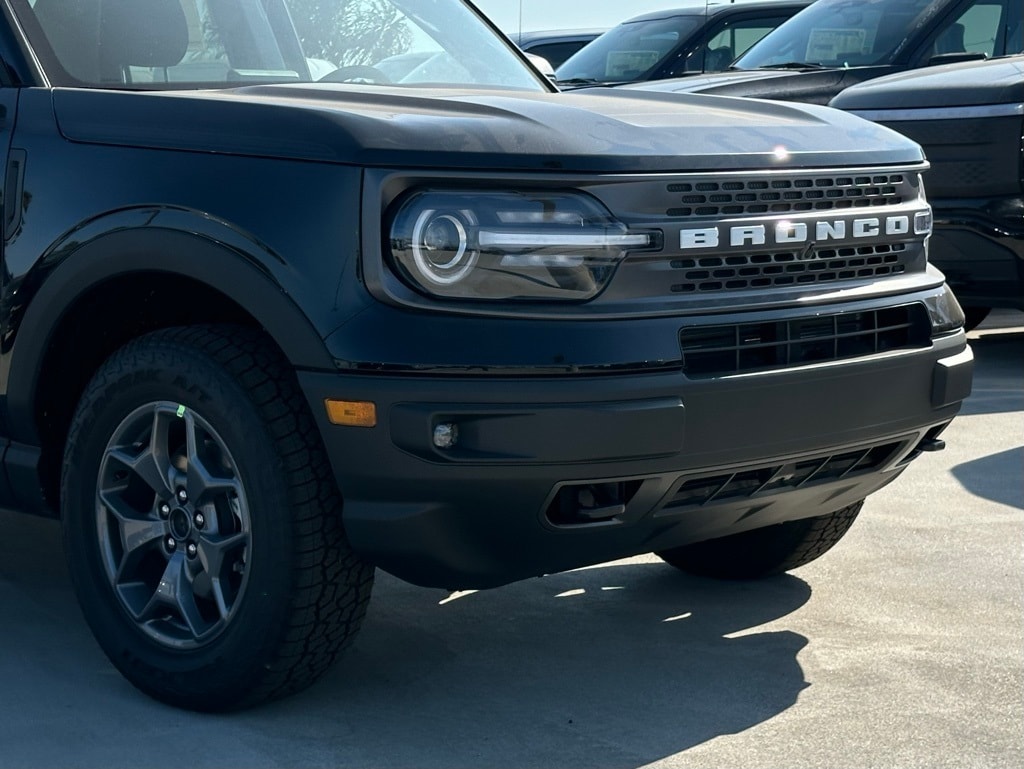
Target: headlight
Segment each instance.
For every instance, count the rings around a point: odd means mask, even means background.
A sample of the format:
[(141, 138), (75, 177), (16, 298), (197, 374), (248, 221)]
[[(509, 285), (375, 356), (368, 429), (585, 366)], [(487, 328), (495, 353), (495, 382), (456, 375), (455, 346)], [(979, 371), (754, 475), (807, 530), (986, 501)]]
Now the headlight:
[(393, 269), (413, 288), (432, 296), (468, 300), (580, 301), (592, 298), (603, 289), (626, 252), (655, 246), (656, 236), (650, 232), (633, 232), (612, 217), (596, 200), (581, 194), (566, 192), (507, 192), (427, 190), (414, 193), (398, 202), (390, 215), (389, 255)]
[(955, 296), (948, 286), (944, 286), (940, 294), (925, 299), (925, 304), (927, 308), (932, 328), (932, 337), (938, 336), (963, 328), (965, 321), (965, 315)]

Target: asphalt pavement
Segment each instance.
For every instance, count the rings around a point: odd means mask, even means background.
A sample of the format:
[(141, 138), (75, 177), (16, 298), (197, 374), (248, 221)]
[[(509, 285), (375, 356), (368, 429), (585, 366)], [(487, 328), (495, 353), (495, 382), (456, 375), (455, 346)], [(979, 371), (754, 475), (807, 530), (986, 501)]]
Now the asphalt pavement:
[(214, 716), (177, 711), (150, 700), (127, 684), (100, 653), (79, 613), (63, 562), (57, 523), (0, 511), (0, 767), (519, 767), (886, 767), (1020, 767), (1024, 745), (1024, 314), (1001, 311), (971, 335), (978, 364), (974, 393), (945, 435), (947, 450), (920, 458), (893, 484), (870, 498), (854, 528), (832, 552), (791, 574), (756, 583), (723, 583), (687, 577), (648, 555), (486, 591), (454, 595), (410, 586), (380, 573), (367, 619), (355, 646), (321, 683), (300, 695), (247, 712)]

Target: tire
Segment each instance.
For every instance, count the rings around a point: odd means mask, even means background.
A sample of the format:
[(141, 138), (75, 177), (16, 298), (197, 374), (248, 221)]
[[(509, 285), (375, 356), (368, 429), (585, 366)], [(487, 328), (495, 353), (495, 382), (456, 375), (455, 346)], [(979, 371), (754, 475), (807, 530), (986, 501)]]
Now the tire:
[(965, 321), (964, 327), (966, 331), (970, 331), (976, 328), (987, 318), (991, 311), (990, 307), (964, 307)]
[(863, 505), (861, 501), (827, 515), (788, 522), (658, 552), (658, 556), (674, 567), (692, 574), (723, 579), (753, 579), (781, 573), (804, 565), (818, 558), (839, 542), (852, 525)]
[(61, 482), (64, 545), (70, 572), (85, 619), (110, 661), (140, 690), (168, 704), (206, 712), (234, 709), (290, 694), (315, 682), (358, 631), (370, 596), (374, 570), (353, 553), (341, 526), (341, 502), (320, 438), (291, 368), (273, 346), (257, 332), (233, 325), (164, 329), (131, 341), (103, 364), (82, 395), (69, 432)]

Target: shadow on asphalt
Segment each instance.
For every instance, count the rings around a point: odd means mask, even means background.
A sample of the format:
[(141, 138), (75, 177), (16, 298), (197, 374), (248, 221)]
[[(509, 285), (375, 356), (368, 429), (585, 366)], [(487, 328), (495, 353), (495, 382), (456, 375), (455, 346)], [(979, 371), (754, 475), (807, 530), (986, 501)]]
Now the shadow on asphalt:
[(987, 331), (983, 328), (972, 334), (969, 342), (975, 355), (975, 373), (973, 390), (962, 409), (962, 414), (988, 414), (1024, 410), (1024, 331)]
[[(250, 711), (216, 717), (168, 709), (136, 692), (114, 671), (93, 642), (76, 607), (60, 551), (57, 524), (0, 512), (0, 596), (8, 615), (0, 627), (0, 673), (6, 682), (0, 729), (4, 765), (145, 766), (552, 767), (637, 767), (721, 736), (746, 730), (787, 710), (807, 685), (797, 657), (808, 639), (791, 631), (757, 629), (804, 606), (811, 594), (810, 586), (791, 574), (753, 583), (726, 583), (688, 577), (659, 562), (619, 562), (450, 598), (444, 592), (417, 588), (380, 573), (369, 615), (355, 644), (321, 683), (291, 698)], [(190, 745), (189, 750), (167, 752), (168, 743)]]
[(1021, 475), (1021, 469), (1024, 465), (1024, 446), (1021, 446), (954, 466), (951, 472), (967, 491), (979, 497), (1024, 510), (1024, 482)]
[(610, 565), (537, 579), (493, 591), (470, 594), (440, 605), (443, 594), (412, 589), (390, 578), (384, 578), (362, 638), (334, 674), (305, 697), (271, 706), (256, 718), (267, 718), (267, 727), (285, 717), (315, 735), (319, 724), (356, 717), (378, 734), (364, 764), (383, 767), (638, 766), (670, 756), (719, 736), (740, 732), (776, 716), (794, 704), (807, 683), (796, 657), (808, 640), (794, 632), (751, 630), (793, 612), (810, 598), (810, 586), (793, 575), (754, 584), (723, 583), (687, 577), (662, 563)]

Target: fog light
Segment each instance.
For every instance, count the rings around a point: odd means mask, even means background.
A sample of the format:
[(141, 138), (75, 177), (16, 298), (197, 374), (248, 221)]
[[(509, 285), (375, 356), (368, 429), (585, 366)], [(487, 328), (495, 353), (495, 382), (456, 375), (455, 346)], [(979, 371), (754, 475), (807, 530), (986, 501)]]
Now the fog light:
[(433, 434), (433, 444), (440, 449), (448, 449), (452, 448), (456, 445), (458, 438), (458, 428), (456, 424), (450, 423), (440, 423), (434, 427)]

